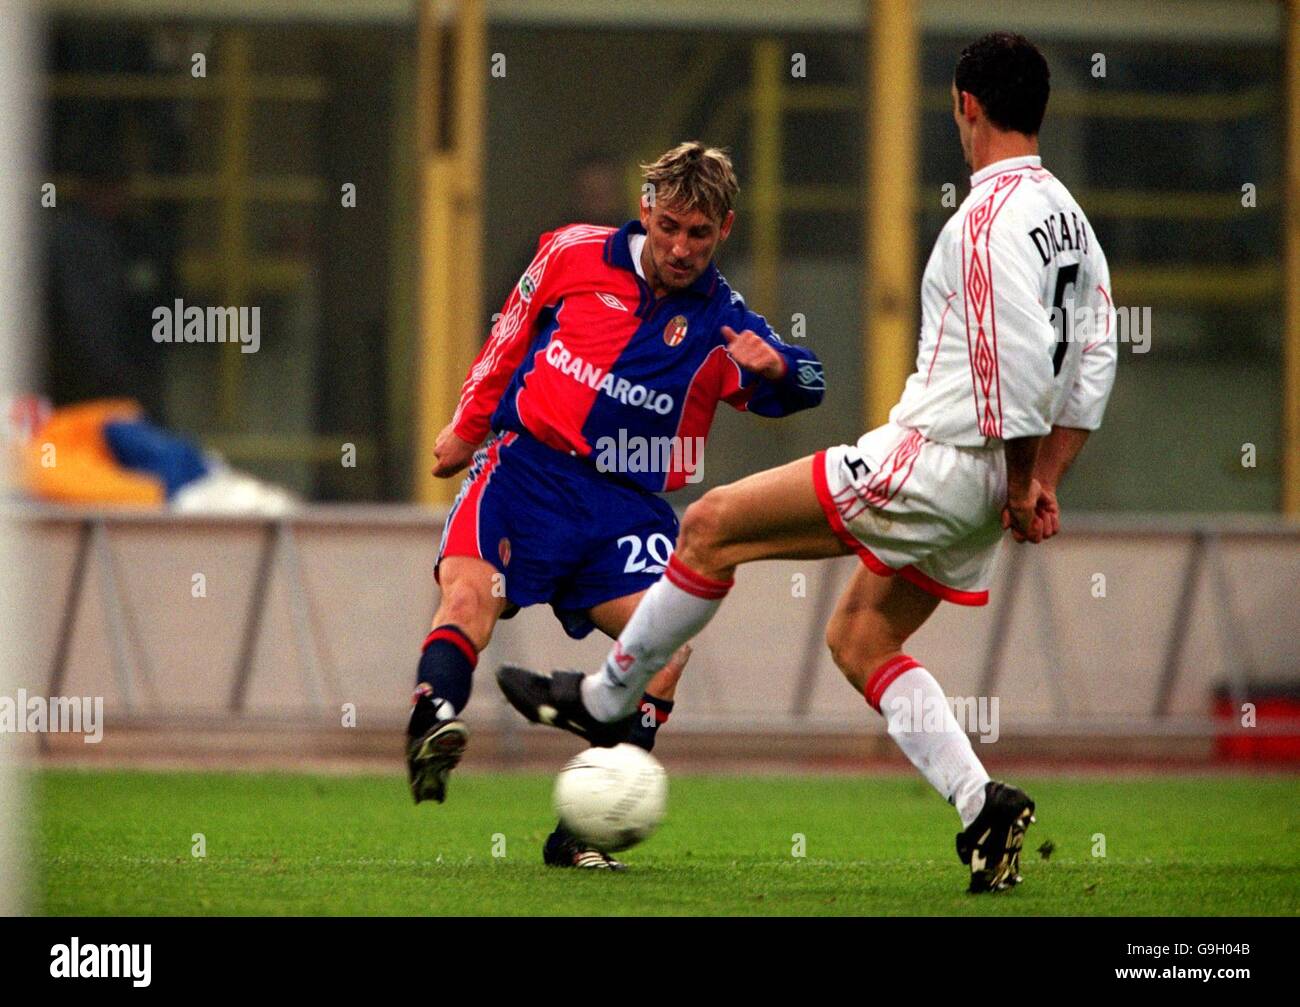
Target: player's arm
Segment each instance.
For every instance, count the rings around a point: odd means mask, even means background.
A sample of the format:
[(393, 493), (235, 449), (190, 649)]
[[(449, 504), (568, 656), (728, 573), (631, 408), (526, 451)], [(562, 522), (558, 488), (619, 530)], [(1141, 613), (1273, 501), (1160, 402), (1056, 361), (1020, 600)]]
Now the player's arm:
[(1002, 513), (1002, 527), (1010, 530), (1016, 541), (1038, 543), (1053, 536), (1059, 529), (1059, 511), (1054, 492), (1045, 488), (1037, 474), (1041, 450), (1047, 438), (1035, 436), (1003, 440), (1007, 477), (1007, 502)]
[[(1054, 535), (1059, 528), (1059, 511), (1054, 494), (1046, 491), (1036, 472), (1042, 443), (1051, 431), (1050, 414), (1055, 378), (1052, 354), (1056, 346), (1056, 335), (1041, 299), (1042, 273), (1035, 249), (1025, 245), (1022, 229), (1009, 220), (999, 220), (989, 235), (989, 284), (993, 301), (990, 323), (996, 326), (991, 335), (992, 367), (996, 373), (990, 388), (996, 390), (996, 399), (984, 401), (980, 424), (984, 433), (1002, 438), (1007, 474), (1007, 501), (1002, 514), (1002, 527), (1010, 529), (1017, 541), (1040, 542)], [(976, 395), (977, 409), (982, 400)]]
[(434, 447), (436, 458), (433, 474), (440, 478), (450, 477), (465, 467), (490, 430), (490, 418), (513, 374), (523, 359), (532, 334), (532, 328), (552, 286), (548, 281), (548, 266), (553, 276), (556, 268), (551, 262), (559, 251), (553, 248), (558, 232), (550, 232), (541, 238), (536, 255), (507, 299), (492, 328), (491, 333), (471, 367), (462, 388), (457, 407), (451, 420), (438, 434)]
[(1085, 444), (1091, 432), (1100, 426), (1113, 385), (1118, 357), (1108, 268), (1104, 255), (1097, 248), (1085, 274), (1090, 287), (1080, 293), (1079, 301), (1091, 312), (1090, 317), (1099, 320), (1081, 350), (1080, 367), (1063, 408), (1047, 437), (1043, 438), (1038, 450), (1034, 474), (1055, 513), (1059, 528), (1059, 508), (1056, 501), (1057, 487)]
[(725, 375), (720, 397), (735, 408), (768, 417), (778, 417), (817, 406), (824, 396), (825, 384), (822, 363), (812, 351), (784, 343), (772, 331), (762, 316), (746, 310), (738, 310), (720, 330), (729, 355), (736, 365)]
[(1095, 320), (1082, 348), (1077, 375), (1055, 423), (1052, 435), (1055, 440), (1049, 458), (1043, 459), (1053, 466), (1044, 470), (1051, 478), (1054, 487), (1081, 449), (1090, 432), (1100, 427), (1114, 383), (1118, 358), (1118, 345), (1108, 266), (1101, 250), (1096, 248), (1084, 281), (1090, 285), (1079, 293), (1079, 300), (1090, 312), (1089, 317)]
[[(1081, 450), (1091, 431), (1086, 429), (1058, 425), (1044, 438), (1028, 438), (1004, 442), (1007, 460), (1008, 484), (1008, 504), (1003, 516), (1003, 527), (1010, 529), (1016, 541), (1042, 541), (1055, 535), (1060, 530), (1060, 514), (1057, 492), (1058, 484)], [(1035, 518), (1040, 525), (1041, 537), (1035, 537)]]
[(1091, 431), (1070, 426), (1056, 425), (1048, 436), (1042, 439), (1039, 449), (1034, 474), (1045, 490), (1054, 494), (1061, 480), (1083, 447)]

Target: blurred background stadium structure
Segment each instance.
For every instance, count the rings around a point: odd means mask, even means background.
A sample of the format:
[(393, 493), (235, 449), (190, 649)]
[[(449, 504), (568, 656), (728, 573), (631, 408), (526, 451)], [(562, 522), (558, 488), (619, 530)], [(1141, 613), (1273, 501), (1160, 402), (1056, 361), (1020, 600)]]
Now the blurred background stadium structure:
[[(172, 753), (219, 750), (229, 724), (268, 739), (288, 723), (322, 730), (321, 753), (394, 748), (421, 636), (434, 605), (432, 565), (442, 510), (457, 486), (429, 478), (432, 437), (449, 416), (467, 367), (541, 232), (573, 219), (615, 223), (634, 213), (638, 162), (693, 136), (732, 148), (742, 184), (736, 229), (719, 265), (786, 339), (805, 339), (826, 362), (829, 389), (822, 408), (770, 426), (719, 414), (700, 486), (673, 499), (859, 435), (892, 405), (915, 355), (919, 271), (937, 232), (968, 188), (946, 90), (958, 50), (981, 33), (1009, 26), (1039, 42), (1053, 70), (1042, 157), (1085, 207), (1110, 260), (1117, 305), (1150, 310), (1148, 331), (1124, 347), (1105, 427), (1089, 443), (1062, 496), (1069, 534), (1045, 550), (1005, 550), (989, 611), (944, 610), (916, 644), (953, 695), (999, 695), (1005, 740), (1042, 739), (1041, 751), (1145, 758), (1272, 753), (1296, 759), (1300, 654), (1300, 6), (1268, 0), (965, 3), (960, 0), (726, 0), (609, 4), (594, 0), (53, 0), (45, 6), (42, 175), (58, 198), (33, 214), (42, 243), (39, 391), (61, 406), (95, 397), (134, 397), (155, 421), (310, 503), (284, 517), (208, 516), (48, 505), (22, 507), (35, 619), (18, 680), (32, 693), (104, 695), (114, 722), (103, 751), (158, 748), (156, 729), (186, 725)], [(826, 739), (880, 736), (825, 654), (821, 626), (853, 562), (754, 567), (696, 651), (673, 728), (734, 751), (790, 731), (790, 712)], [(261, 349), (153, 342), (151, 311), (183, 302), (261, 307)], [(483, 671), (509, 658), (538, 666), (589, 666), (605, 643), (571, 644), (544, 610), (502, 624)], [(504, 757), (538, 742), (511, 720), (482, 670), (473, 712)], [(1232, 712), (1249, 699), (1279, 712), (1244, 743)], [(361, 731), (338, 730), (340, 707), (351, 702)]]

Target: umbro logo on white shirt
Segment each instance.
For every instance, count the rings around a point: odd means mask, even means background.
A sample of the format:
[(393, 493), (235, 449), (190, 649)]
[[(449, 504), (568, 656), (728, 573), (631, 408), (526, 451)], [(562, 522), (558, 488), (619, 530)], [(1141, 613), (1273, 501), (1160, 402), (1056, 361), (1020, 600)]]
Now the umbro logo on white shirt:
[(612, 308), (626, 312), (630, 309), (613, 295), (603, 292), (597, 292), (596, 295), (603, 303)]

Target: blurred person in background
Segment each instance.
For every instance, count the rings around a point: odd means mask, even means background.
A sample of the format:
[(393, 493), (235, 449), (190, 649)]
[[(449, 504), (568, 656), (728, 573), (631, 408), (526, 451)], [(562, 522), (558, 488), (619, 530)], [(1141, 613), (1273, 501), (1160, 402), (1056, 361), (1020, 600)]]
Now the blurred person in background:
[(150, 282), (142, 291), (136, 258), (140, 235), (128, 213), (129, 197), (125, 173), (106, 156), (89, 160), (80, 176), (79, 192), (66, 196), (53, 210), (47, 248), (49, 258), (47, 388), (60, 405), (92, 399), (132, 396), (154, 414), (160, 412), (162, 395), (161, 371), (149, 333), (149, 313), (159, 294)]
[(629, 207), (623, 170), (614, 158), (599, 152), (587, 152), (573, 160), (567, 173), (572, 182), (567, 222), (619, 227), (626, 218)]
[[(115, 102), (80, 98), (53, 102), (50, 168), (71, 186), (58, 185), (54, 206), (43, 208), (35, 220), (44, 227), (46, 321), (44, 391), (60, 406), (92, 399), (134, 398), (156, 420), (165, 420), (164, 370), (150, 335), (152, 309), (184, 294), (177, 283), (181, 206), (173, 201), (143, 201), (132, 198), (130, 181), (135, 174), (176, 175), (185, 172), (190, 142), (176, 102)], [(166, 43), (171, 38), (166, 31), (97, 25), (63, 29), (52, 38), (51, 70), (58, 75), (152, 74), (176, 69), (186, 50)]]
[[(579, 154), (568, 162), (563, 176), (569, 183), (565, 206), (559, 217), (547, 222), (557, 227), (567, 224), (584, 224), (614, 227), (620, 227), (634, 208), (634, 202), (628, 196), (623, 168), (615, 158), (601, 151), (592, 150)], [(510, 274), (501, 278), (502, 301), (518, 278), (517, 263), (531, 260), (536, 250), (536, 241), (531, 241), (526, 246), (521, 244), (510, 262)]]

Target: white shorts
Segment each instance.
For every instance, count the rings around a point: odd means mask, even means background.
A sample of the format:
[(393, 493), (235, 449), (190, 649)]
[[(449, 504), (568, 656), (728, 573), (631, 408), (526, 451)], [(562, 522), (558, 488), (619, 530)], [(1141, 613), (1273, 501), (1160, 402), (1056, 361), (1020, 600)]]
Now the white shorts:
[(888, 423), (863, 435), (856, 444), (832, 447), (814, 456), (813, 475), (816, 494), (834, 531), (872, 571), (883, 576), (898, 575), (942, 599), (965, 605), (986, 605), (997, 549), (1002, 537), (1001, 512), (1006, 500), (1005, 460), (1000, 440), (991, 447), (959, 447), (927, 440), (917, 431)]

